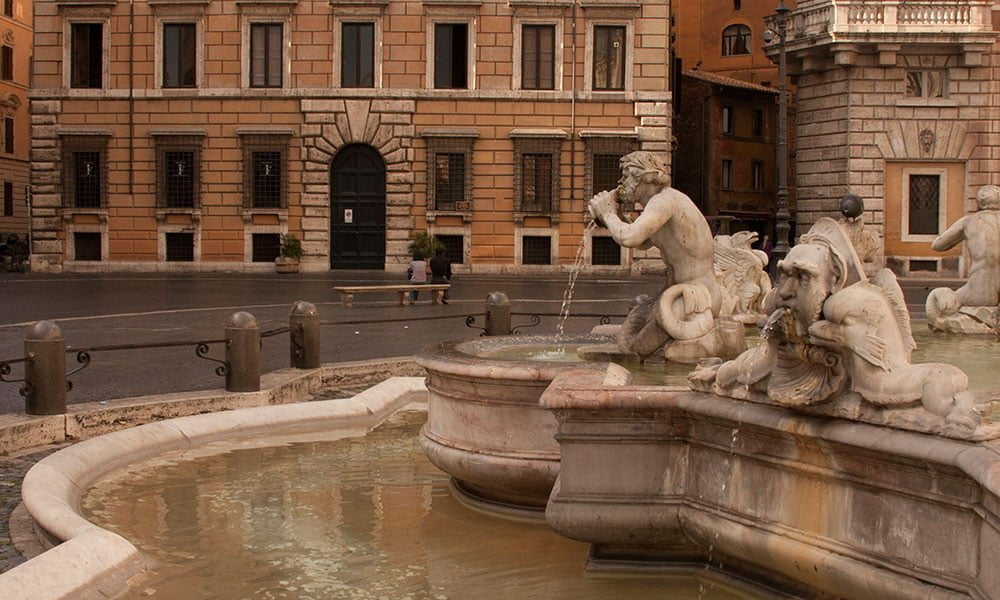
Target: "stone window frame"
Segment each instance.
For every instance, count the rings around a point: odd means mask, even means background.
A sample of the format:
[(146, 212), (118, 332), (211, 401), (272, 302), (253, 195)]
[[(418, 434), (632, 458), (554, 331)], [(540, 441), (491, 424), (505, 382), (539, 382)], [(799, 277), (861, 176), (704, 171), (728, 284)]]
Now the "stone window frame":
[[(633, 18), (595, 18), (587, 23), (584, 53), (584, 88), (588, 93), (604, 95), (611, 94), (619, 94), (631, 92), (634, 88), (633, 81), (633, 75), (635, 60), (635, 27)], [(624, 90), (595, 90), (593, 78), (595, 34), (595, 28), (599, 26), (622, 26), (626, 28), (625, 69)]]
[[(204, 85), (205, 77), (204, 73), (205, 55), (204, 35), (205, 25), (203, 13), (193, 13), (164, 16), (155, 16), (154, 53), (156, 67), (154, 71), (154, 87), (167, 93), (188, 94)], [(193, 24), (195, 28), (195, 63), (196, 67), (195, 78), (195, 83), (193, 87), (163, 87), (163, 71), (164, 49), (163, 35), (164, 25)]]
[[(245, 5), (241, 4), (241, 8), (247, 7), (247, 11), (241, 18), (241, 88), (244, 93), (250, 95), (273, 95), (276, 91), (292, 88), (291, 53), (291, 21), (290, 12), (280, 10), (272, 12), (261, 10), (250, 10), (249, 7), (259, 6), (253, 2)], [(252, 77), (251, 70), (251, 29), (254, 24), (282, 24), (282, 82), (280, 87), (259, 87), (251, 86)], [(266, 4), (260, 3), (261, 8), (267, 8)]]
[[(60, 10), (64, 12), (62, 44), (63, 48), (62, 73), (62, 81), (63, 87), (69, 96), (88, 97), (102, 97), (110, 85), (111, 60), (110, 55), (110, 29), (111, 13), (114, 3), (108, 4), (95, 3), (93, 6), (85, 5), (76, 6), (60, 5)], [(73, 57), (72, 52), (72, 28), (73, 24), (100, 24), (102, 28), (102, 80), (100, 88), (75, 88), (71, 86)]]
[[(557, 7), (558, 14), (533, 17), (515, 15), (512, 57), (512, 77), (513, 89), (534, 92), (557, 92), (563, 90), (564, 56), (564, 46), (562, 42), (564, 33), (563, 17), (564, 9)], [(524, 26), (543, 25), (554, 26), (554, 40), (553, 89), (523, 88), (523, 44)]]
[(628, 267), (631, 263), (631, 253), (630, 249), (620, 245), (619, 262), (617, 265), (604, 264), (593, 264), (593, 238), (614, 238), (605, 227), (593, 227), (588, 230), (586, 234), (584, 263), (589, 270), (616, 270), (622, 267)]
[[(545, 271), (559, 268), (559, 257), (558, 253), (559, 245), (559, 227), (553, 227), (549, 228), (541, 227), (531, 227), (517, 226), (515, 229), (514, 252), (514, 265), (529, 271), (534, 270)], [(545, 265), (524, 264), (523, 257), (523, 238), (532, 236), (543, 237), (550, 237), (550, 263)]]
[[(425, 12), (425, 69), (426, 73), (425, 82), (426, 89), (450, 95), (466, 92), (477, 89), (476, 83), (477, 63), (477, 28), (480, 5), (474, 0), (465, 0), (461, 2), (434, 0), (423, 3)], [(435, 87), (435, 32), (437, 24), (467, 24), (467, 84), (465, 88), (455, 88), (439, 89)]]
[[(474, 175), (473, 154), (475, 141), (479, 136), (478, 130), (459, 128), (428, 128), (421, 130), (420, 135), (426, 142), (425, 158), (426, 168), (426, 212), (428, 221), (432, 222), (439, 216), (460, 216), (465, 223), (471, 221), (473, 196)], [(439, 152), (462, 153), (465, 157), (464, 205), (449, 209), (438, 209), (436, 205), (434, 155)]]
[(341, 58), (343, 27), (344, 23), (374, 23), (374, 53), (373, 60), (374, 78), (373, 87), (357, 88), (344, 88), (362, 90), (381, 89), (383, 85), (383, 71), (382, 67), (383, 57), (382, 41), (383, 37), (383, 21), (384, 5), (374, 4), (375, 5), (336, 6), (334, 15), (333, 46), (333, 83), (335, 88), (343, 88), (343, 82)]
[[(62, 173), (60, 178), (61, 184), (62, 209), (64, 213), (93, 213), (107, 210), (109, 203), (108, 176), (108, 149), (111, 133), (82, 131), (78, 132), (60, 132), (60, 150)], [(100, 199), (97, 207), (76, 207), (75, 192), (75, 160), (73, 155), (77, 152), (96, 152), (100, 154)]]
[[(256, 212), (273, 214), (284, 212), (287, 219), (288, 199), (288, 182), (289, 154), (290, 142), (293, 132), (286, 130), (273, 131), (263, 130), (242, 130), (238, 132), (242, 152), (243, 190), (243, 210), (244, 214)], [(253, 153), (258, 151), (275, 152), (281, 152), (281, 168), (280, 197), (279, 206), (273, 207), (255, 206), (254, 201), (253, 172)]]
[[(201, 241), (202, 234), (200, 220), (193, 220), (191, 224), (161, 223), (158, 228), (157, 237), (157, 261), (166, 265), (171, 265), (170, 270), (184, 271), (189, 270), (199, 270), (200, 267), (193, 266), (201, 262)], [(193, 257), (191, 261), (167, 261), (167, 247), (166, 236), (171, 233), (192, 233), (192, 251)]]
[[(552, 223), (557, 223), (560, 215), (561, 187), (561, 162), (562, 146), (567, 137), (566, 132), (561, 130), (530, 130), (514, 129), (509, 133), (513, 143), (514, 165), (514, 182), (513, 215), (516, 223), (522, 223), (525, 216), (549, 216)], [(551, 193), (548, 210), (526, 210), (523, 204), (523, 154), (550, 154), (552, 158)]]
[(640, 149), (637, 133), (633, 130), (582, 130), (579, 135), (584, 142), (585, 162), (585, 188), (588, 199), (596, 194), (594, 187), (594, 154), (603, 154), (620, 153), (624, 155)]
[[(202, 168), (202, 151), (205, 135), (205, 131), (155, 131), (150, 133), (154, 140), (155, 172), (155, 184), (156, 206), (158, 215), (169, 213), (176, 214), (180, 213), (189, 214), (200, 212), (201, 206)], [(192, 206), (168, 206), (166, 195), (166, 155), (168, 151), (194, 152), (194, 185)]]
[(463, 254), (463, 261), (460, 263), (453, 263), (453, 265), (470, 265), (470, 261), (472, 245), (471, 240), (472, 236), (471, 223), (465, 222), (459, 226), (441, 226), (432, 222), (428, 222), (428, 232), (431, 236), (446, 235), (455, 235), (462, 236)]
[[(948, 186), (948, 170), (947, 165), (943, 164), (939, 167), (905, 167), (901, 169), (900, 193), (901, 197), (900, 207), (901, 211), (900, 232), (900, 241), (905, 242), (930, 243), (948, 228), (947, 217), (948, 200), (947, 196)], [(933, 234), (909, 234), (909, 208), (910, 204), (909, 191), (909, 180), (911, 175), (932, 175), (939, 176), (938, 232)]]

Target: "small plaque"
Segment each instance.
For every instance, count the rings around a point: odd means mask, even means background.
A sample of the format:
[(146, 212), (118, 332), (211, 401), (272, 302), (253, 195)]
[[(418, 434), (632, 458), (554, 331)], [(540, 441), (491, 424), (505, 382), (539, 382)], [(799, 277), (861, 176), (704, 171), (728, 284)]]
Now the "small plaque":
[(353, 209), (344, 209), (344, 223), (347, 224), (353, 223)]

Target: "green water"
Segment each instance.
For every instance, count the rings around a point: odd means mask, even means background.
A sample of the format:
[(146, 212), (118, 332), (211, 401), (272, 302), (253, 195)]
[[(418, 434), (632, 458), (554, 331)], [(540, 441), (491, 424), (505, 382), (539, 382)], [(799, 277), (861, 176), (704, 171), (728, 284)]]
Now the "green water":
[(545, 525), (510, 521), (476, 512), (458, 503), (448, 491), (447, 478), (424, 458), (416, 439), (426, 414), (403, 411), (366, 436), (256, 448), (217, 448), (189, 456), (175, 455), (136, 465), (100, 482), (82, 501), (88, 519), (129, 539), (159, 564), (152, 571), (136, 579), (124, 598), (178, 600), (211, 599), (329, 599), (524, 600), (545, 599), (642, 600), (747, 599), (753, 597), (716, 583), (689, 577), (590, 576), (583, 571), (588, 545), (560, 537)]

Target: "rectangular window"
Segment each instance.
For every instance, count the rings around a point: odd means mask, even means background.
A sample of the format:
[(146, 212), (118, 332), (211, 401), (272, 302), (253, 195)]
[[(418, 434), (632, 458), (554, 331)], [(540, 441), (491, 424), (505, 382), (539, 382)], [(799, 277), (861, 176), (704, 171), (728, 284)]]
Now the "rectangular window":
[(522, 200), (521, 209), (527, 212), (546, 212), (551, 210), (552, 200), (553, 158), (551, 154), (525, 153), (522, 157)]
[(464, 236), (460, 235), (439, 235), (435, 234), (435, 237), (445, 245), (445, 256), (454, 264), (462, 264), (464, 261)]
[(73, 158), (75, 175), (74, 180), (74, 206), (78, 208), (97, 208), (102, 206), (102, 180), (101, 173), (102, 169), (100, 152), (82, 152), (73, 152)]
[(592, 265), (614, 265), (616, 266), (621, 264), (621, 247), (612, 237), (604, 236), (594, 236), (591, 241), (592, 245), (591, 262)]
[(733, 134), (733, 109), (729, 106), (723, 106), (721, 109), (721, 131), (725, 134)]
[(434, 88), (439, 89), (464, 89), (468, 87), (467, 77), (468, 69), (468, 24), (436, 24), (434, 36)]
[(14, 143), (15, 127), (15, 120), (10, 117), (4, 117), (4, 152), (12, 155), (15, 151)]
[(547, 265), (551, 264), (551, 237), (547, 236), (522, 236), (522, 264), (529, 265)]
[(434, 154), (434, 190), (435, 206), (437, 210), (454, 210), (457, 203), (465, 201), (466, 166), (465, 161), (466, 157), (465, 153), (452, 153), (440, 152)]
[(910, 70), (906, 72), (906, 81), (907, 85), (906, 92), (906, 97), (929, 98), (943, 98), (947, 96), (947, 80), (946, 71), (942, 69), (940, 70)]
[(279, 256), (280, 242), (280, 234), (275, 233), (273, 234), (252, 234), (252, 262), (273, 262)]
[(939, 234), (940, 197), (941, 175), (909, 175), (908, 233), (912, 235), (935, 235)]
[(751, 162), (752, 184), (752, 191), (763, 191), (763, 162), (755, 160)]
[(252, 151), (253, 187), (253, 208), (280, 208), (282, 204), (282, 169), (283, 159), (281, 151)]
[(192, 151), (165, 151), (164, 156), (165, 167), (164, 180), (165, 189), (164, 194), (164, 206), (171, 208), (191, 208), (195, 207), (196, 191), (195, 186), (196, 182), (195, 163), (196, 153)]
[(14, 199), (13, 182), (4, 182), (3, 191), (3, 216), (10, 217), (14, 215)]
[(752, 136), (755, 138), (763, 138), (764, 134), (764, 112), (760, 109), (753, 109), (752, 112), (752, 124), (751, 122)]
[(555, 60), (555, 25), (524, 25), (522, 31), (522, 89), (555, 90), (554, 70)]
[(101, 233), (97, 232), (74, 232), (74, 260), (79, 261), (102, 261), (101, 237)]
[(196, 24), (165, 24), (163, 31), (163, 61), (162, 84), (164, 88), (192, 88), (196, 86)]
[(625, 26), (594, 26), (593, 90), (625, 90), (625, 52), (626, 30)]
[(729, 159), (722, 159), (722, 178), (721, 185), (722, 189), (733, 189), (733, 161)]
[(72, 88), (102, 88), (103, 51), (103, 25), (98, 23), (72, 23), (71, 28), (71, 79), (70, 84)]
[(250, 54), (251, 70), (250, 87), (282, 87), (283, 60), (282, 49), (283, 25), (279, 23), (271, 23), (261, 24), (251, 24)]
[(622, 173), (620, 162), (623, 155), (618, 153), (612, 154), (595, 153), (593, 156), (593, 186), (592, 195), (605, 191), (615, 190), (618, 186)]
[(13, 17), (13, 0), (4, 0), (4, 15), (9, 17)]
[(5, 45), (0, 48), (0, 80), (11, 81), (13, 80), (13, 48)]
[(166, 261), (177, 262), (193, 262), (194, 258), (194, 233), (179, 232), (177, 233), (165, 233)]
[(374, 87), (374, 23), (344, 23), (342, 28), (341, 59), (341, 87), (356, 88), (367, 88)]

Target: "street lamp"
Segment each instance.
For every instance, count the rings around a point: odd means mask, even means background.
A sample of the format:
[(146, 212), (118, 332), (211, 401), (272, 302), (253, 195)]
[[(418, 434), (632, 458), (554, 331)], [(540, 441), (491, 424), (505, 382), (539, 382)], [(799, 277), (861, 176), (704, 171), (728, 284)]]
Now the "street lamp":
[(769, 44), (777, 37), (779, 52), (779, 99), (777, 153), (778, 183), (775, 218), (775, 245), (772, 250), (773, 264), (786, 256), (790, 249), (789, 235), (790, 231), (790, 214), (788, 208), (788, 164), (787, 141), (788, 118), (787, 109), (787, 67), (786, 46), (787, 20), (790, 9), (786, 7), (783, 0), (779, 0), (773, 22), (778, 31), (768, 30), (764, 32), (764, 41)]

